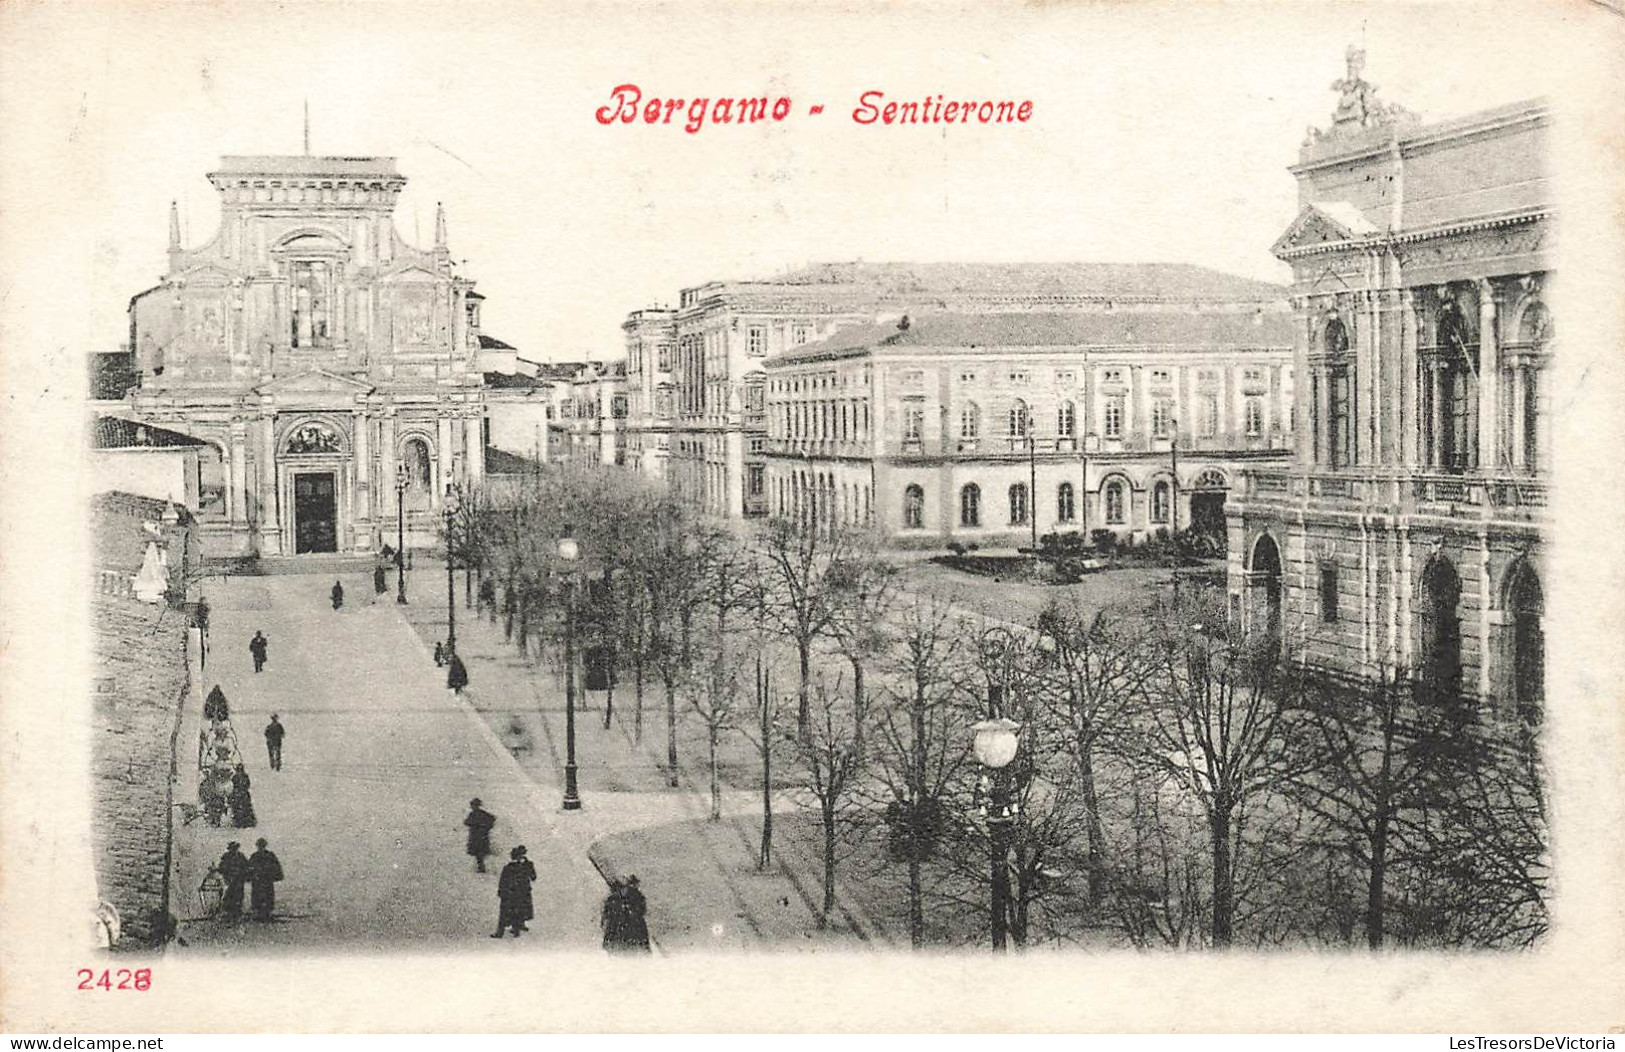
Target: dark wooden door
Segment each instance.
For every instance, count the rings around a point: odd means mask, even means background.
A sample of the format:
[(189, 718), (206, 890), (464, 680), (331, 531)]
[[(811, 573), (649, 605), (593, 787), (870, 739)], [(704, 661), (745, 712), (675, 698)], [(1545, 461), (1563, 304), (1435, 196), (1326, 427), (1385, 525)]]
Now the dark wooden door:
[(335, 552), (337, 540), (335, 487), (334, 474), (330, 472), (297, 474), (294, 481), (295, 497), (296, 553)]

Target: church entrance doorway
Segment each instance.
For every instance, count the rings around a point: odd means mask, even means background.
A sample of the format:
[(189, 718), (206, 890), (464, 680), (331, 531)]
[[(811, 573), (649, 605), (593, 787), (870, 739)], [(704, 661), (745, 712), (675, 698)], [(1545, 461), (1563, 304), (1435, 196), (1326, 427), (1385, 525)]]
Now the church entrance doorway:
[(332, 552), (337, 551), (335, 477), (333, 472), (298, 473), (294, 477), (296, 554)]

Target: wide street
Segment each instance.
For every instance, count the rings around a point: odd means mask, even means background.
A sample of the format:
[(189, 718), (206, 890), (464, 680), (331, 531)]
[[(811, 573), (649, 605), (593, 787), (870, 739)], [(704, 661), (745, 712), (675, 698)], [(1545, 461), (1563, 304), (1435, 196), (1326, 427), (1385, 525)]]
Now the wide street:
[[(388, 594), (375, 604), (369, 579), (346, 573), (347, 603), (336, 613), (328, 603), (332, 576), (296, 575), (210, 579), (212, 650), (201, 689), (219, 683), (231, 703), (231, 718), (251, 778), (258, 825), (253, 829), (212, 828), (199, 818), (184, 829), (177, 910), (191, 951), (228, 951), (243, 944), (304, 946), (345, 942), (361, 949), (385, 943), (466, 943), (510, 950), (488, 937), (496, 924), (496, 873), (512, 845), (524, 843), (537, 866), (536, 915), (526, 940), (537, 947), (596, 948), (603, 883), (576, 839), (557, 837), (559, 792), (541, 773), (524, 774), (469, 706), (446, 691), (443, 676)], [(229, 839), (239, 840), (248, 854), (264, 836), (285, 867), (273, 924), (228, 924), (201, 918), (196, 888)], [(466, 804), (477, 795), (497, 817), (489, 874), (477, 874), (464, 850)], [(270, 771), (261, 731), (274, 711), (287, 727), (283, 770)], [(246, 644), (256, 629), (270, 637), (268, 666), (255, 675)], [(193, 768), (183, 744), (182, 791)]]

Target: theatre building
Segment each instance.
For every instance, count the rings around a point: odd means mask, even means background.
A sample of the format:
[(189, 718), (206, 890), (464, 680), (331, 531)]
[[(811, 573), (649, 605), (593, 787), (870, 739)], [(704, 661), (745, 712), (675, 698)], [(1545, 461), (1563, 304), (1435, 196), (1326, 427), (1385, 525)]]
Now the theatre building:
[(1545, 371), (1554, 349), (1554, 325), (1547, 305), (1551, 220), (1545, 166), (1549, 116), (1540, 102), (1518, 103), (1431, 125), (1377, 102), (1354, 51), (1333, 125), (1306, 141), (1295, 166), (1301, 210), (1273, 251), (1293, 267), (1298, 436), (1291, 468), (1250, 472), (1229, 513), (1231, 607), (1251, 623), (1277, 633), (1289, 655), (1315, 667), (1368, 677), (1398, 674), (1476, 701), (1481, 712), (1538, 721), (1543, 697), (1543, 599), (1549, 436)]
[(405, 182), (392, 157), (227, 156), (208, 177), (220, 196), (220, 228), (205, 245), (183, 248), (176, 211), (171, 210), (167, 273), (158, 285), (133, 297), (129, 305), (130, 349), (136, 386), (125, 396), (121, 413), (204, 441), (199, 528), (209, 554), (284, 556), (329, 552), (369, 552), (395, 537), (398, 489), (402, 495), (410, 543), (429, 544), (448, 484), (478, 482), (483, 472), (483, 381), (478, 366), (480, 301), (471, 281), (456, 273), (447, 245), (445, 215), (437, 210), (432, 248), (419, 248), (401, 239), (392, 212)]

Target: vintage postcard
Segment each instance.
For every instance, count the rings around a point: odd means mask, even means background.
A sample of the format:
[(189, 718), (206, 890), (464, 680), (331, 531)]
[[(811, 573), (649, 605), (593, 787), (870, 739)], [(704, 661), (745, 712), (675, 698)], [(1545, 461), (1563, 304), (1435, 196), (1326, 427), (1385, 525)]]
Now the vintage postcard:
[(1574, 3), (976, 4), (660, 3), (17, 3), (0, 5), (0, 370), (4, 376), (0, 815), (0, 1028), (12, 1033), (647, 1031), (1401, 1031), (1595, 1033), (1625, 1027), (1621, 528), (1606, 497), (1622, 429), (1625, 20), (1610, 6)]

